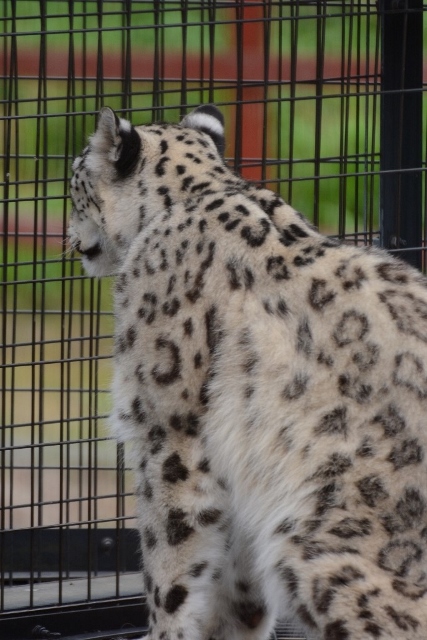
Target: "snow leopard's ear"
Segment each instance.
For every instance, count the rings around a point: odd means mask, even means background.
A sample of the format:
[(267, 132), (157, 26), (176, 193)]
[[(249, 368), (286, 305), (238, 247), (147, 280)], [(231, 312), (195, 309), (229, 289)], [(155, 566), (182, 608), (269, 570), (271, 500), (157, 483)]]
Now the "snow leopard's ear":
[(210, 136), (215, 144), (221, 156), (223, 156), (225, 147), (224, 126), (224, 118), (222, 114), (215, 105), (209, 104), (207, 105), (202, 105), (198, 107), (185, 116), (181, 122), (182, 126), (191, 128), (202, 131)]
[(104, 168), (106, 164), (113, 166), (117, 177), (125, 178), (131, 175), (134, 171), (138, 162), (141, 148), (141, 138), (130, 122), (117, 116), (112, 109), (108, 107), (103, 107), (99, 114), (96, 132), (91, 136), (89, 145), (94, 154), (101, 166), (99, 166), (100, 172)]

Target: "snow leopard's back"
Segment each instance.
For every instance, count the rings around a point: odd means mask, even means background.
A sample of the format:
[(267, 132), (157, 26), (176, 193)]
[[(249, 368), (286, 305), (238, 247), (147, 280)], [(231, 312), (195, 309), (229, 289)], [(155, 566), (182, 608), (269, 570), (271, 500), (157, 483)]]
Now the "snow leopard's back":
[(213, 106), (197, 108), (179, 126), (167, 125), (134, 128), (105, 111), (85, 154), (75, 161), (72, 193), (75, 206), (70, 227), (71, 242), (83, 253), (86, 268), (94, 275), (116, 273), (116, 324), (113, 427), (120, 437), (133, 441), (145, 582), (151, 613), (150, 637), (160, 640), (223, 638), (267, 638), (276, 618), (293, 612), (311, 632), (326, 640), (385, 638), (411, 640), (427, 638), (427, 579), (426, 575), (427, 495), (425, 412), (427, 399), (427, 291), (421, 275), (382, 252), (337, 245), (315, 231), (300, 215), (269, 190), (259, 189), (233, 175), (222, 161), (222, 120)]

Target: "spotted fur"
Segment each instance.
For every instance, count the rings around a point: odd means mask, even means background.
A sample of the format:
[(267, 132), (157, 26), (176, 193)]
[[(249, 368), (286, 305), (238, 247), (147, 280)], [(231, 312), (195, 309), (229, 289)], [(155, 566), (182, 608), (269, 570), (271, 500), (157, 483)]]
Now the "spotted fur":
[(151, 613), (149, 635), (153, 640), (266, 639), (278, 618), (295, 616), (312, 636), (325, 640), (424, 640), (427, 636), (427, 494), (425, 417), (427, 406), (427, 292), (422, 275), (378, 250), (341, 246), (321, 235), (279, 197), (234, 175), (223, 162), (223, 119), (217, 109), (209, 104), (193, 111), (178, 125), (131, 126), (108, 109), (102, 110), (96, 130), (83, 154), (74, 161), (71, 188), (73, 207), (69, 230), (71, 245), (81, 252), (86, 271), (92, 276), (115, 275), (115, 354), (112, 425), (117, 437), (130, 441), (134, 456), (145, 587)]

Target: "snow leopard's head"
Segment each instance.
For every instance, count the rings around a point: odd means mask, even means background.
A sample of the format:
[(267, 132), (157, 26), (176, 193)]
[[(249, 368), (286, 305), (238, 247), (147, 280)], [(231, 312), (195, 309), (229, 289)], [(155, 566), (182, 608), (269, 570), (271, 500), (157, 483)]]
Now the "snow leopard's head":
[(206, 177), (209, 172), (215, 177), (226, 171), (222, 157), (224, 146), (224, 128), (222, 115), (214, 105), (202, 105), (186, 115), (179, 125), (161, 124), (133, 127), (129, 121), (120, 118), (108, 107), (101, 109), (96, 130), (82, 154), (75, 159), (72, 166), (73, 173), (70, 190), (73, 207), (69, 224), (68, 235), (71, 247), (80, 253), (85, 270), (92, 276), (111, 275), (117, 273), (130, 245), (138, 233), (156, 216), (170, 212), (172, 207), (188, 200), (192, 193), (196, 194), (197, 184), (206, 184)]

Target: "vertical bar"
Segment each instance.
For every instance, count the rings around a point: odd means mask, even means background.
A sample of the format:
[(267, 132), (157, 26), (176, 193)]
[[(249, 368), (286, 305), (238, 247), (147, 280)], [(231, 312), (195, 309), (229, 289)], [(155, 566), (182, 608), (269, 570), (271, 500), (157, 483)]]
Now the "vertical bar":
[[(365, 122), (366, 130), (365, 139), (366, 161), (365, 169), (370, 171), (369, 181), (366, 182), (366, 207), (365, 222), (369, 231), (368, 244), (372, 244), (375, 215), (377, 208), (375, 205), (376, 199), (376, 186), (381, 175), (378, 170), (380, 161), (379, 155), (376, 150), (378, 147), (377, 140), (380, 123), (377, 124), (377, 114), (379, 110), (378, 104), (380, 93), (378, 86), (380, 79), (380, 38), (380, 20), (376, 19), (375, 51), (373, 56), (372, 85), (370, 80), (371, 76), (370, 68), (368, 63), (366, 81), (366, 93), (368, 97), (365, 108)], [(367, 43), (369, 38), (369, 32), (367, 32)]]
[(320, 204), (320, 186), (321, 164), (321, 148), (322, 122), (324, 79), (325, 53), (325, 44), (326, 26), (327, 8), (324, 2), (317, 0), (316, 30), (316, 84), (315, 107), (315, 132), (314, 155), (314, 194), (313, 217), (313, 222), (316, 227), (319, 227)]
[(263, 14), (264, 21), (262, 26), (264, 39), (263, 48), (264, 57), (263, 62), (263, 101), (261, 105), (262, 111), (262, 141), (261, 164), (261, 179), (263, 183), (271, 176), (267, 175), (269, 144), (269, 136), (270, 130), (268, 126), (269, 119), (268, 115), (269, 97), (269, 73), (271, 52), (270, 50), (272, 29), (271, 25), (272, 9), (272, 0), (265, 0), (263, 8)]
[[(264, 83), (256, 77), (251, 80), (251, 60), (253, 65), (256, 57), (265, 56), (264, 45), (264, 4), (256, 0), (240, 0), (236, 5), (236, 40), (238, 65), (236, 123), (236, 167), (246, 179), (257, 181), (262, 180), (262, 162), (264, 130)], [(250, 131), (250, 135), (245, 134)]]
[[(40, 117), (39, 143), (37, 147), (38, 167), (36, 180), (41, 182), (37, 192), (42, 194), (42, 201), (40, 205), (41, 230), (42, 234), (40, 245), (38, 239), (35, 240), (41, 266), (41, 283), (39, 296), (40, 302), (36, 302), (37, 307), (40, 306), (39, 325), (38, 330), (39, 336), (39, 360), (40, 364), (38, 368), (39, 389), (38, 396), (38, 418), (39, 428), (38, 441), (39, 445), (38, 464), (38, 514), (37, 523), (41, 527), (44, 523), (45, 450), (43, 446), (45, 439), (44, 416), (45, 388), (45, 349), (44, 345), (46, 317), (46, 282), (47, 278), (46, 267), (47, 203), (48, 155), (47, 133), (48, 129), (48, 122), (46, 115), (49, 108), (47, 82), (47, 64), (48, 38), (42, 34), (40, 45), (39, 78), (37, 105), (37, 111)], [(41, 29), (42, 33), (48, 33), (48, 6), (46, 0), (40, 0)]]
[[(341, 63), (341, 85), (340, 114), (341, 118), (340, 135), (340, 147), (339, 170), (340, 175), (339, 184), (339, 208), (338, 231), (339, 237), (344, 238), (348, 227), (347, 213), (348, 205), (348, 191), (349, 150), (351, 147), (351, 139), (349, 131), (350, 121), (350, 109), (352, 101), (352, 85), (354, 81), (352, 74), (352, 53), (354, 42), (354, 15), (358, 13), (353, 0), (352, 0), (348, 4), (342, 3), (341, 28), (342, 42)], [(357, 214), (355, 217), (355, 232), (357, 228)], [(355, 242), (357, 237), (355, 234)]]
[(132, 9), (130, 0), (125, 0), (122, 12), (122, 39), (123, 43), (122, 58), (122, 111), (123, 117), (131, 120), (132, 102), (132, 60), (131, 56), (132, 46), (131, 38), (132, 32)]
[[(69, 286), (64, 278), (69, 272), (69, 261), (63, 253), (61, 264), (61, 275), (64, 279), (61, 288), (60, 320), (61, 324), (60, 369), (60, 385), (61, 393), (59, 422), (60, 428), (59, 475), (60, 524), (66, 523), (66, 525), (59, 528), (58, 567), (58, 605), (63, 603), (64, 580), (67, 574), (67, 563), (65, 562), (69, 529), (68, 524), (70, 520), (69, 514), (71, 477), (70, 470), (70, 446), (66, 444), (70, 438), (69, 429), (71, 382), (70, 371), (71, 363), (65, 364), (66, 359), (71, 360), (70, 348), (71, 342), (67, 340), (67, 318), (66, 297)], [(75, 80), (76, 74), (75, 62), (74, 33), (75, 22), (74, 17), (74, 0), (68, 0), (68, 57), (66, 114), (65, 123), (64, 170), (63, 178), (64, 194), (68, 193), (69, 176), (68, 165), (68, 159), (71, 155), (73, 138), (71, 112), (76, 110), (75, 98), (76, 94)], [(68, 217), (68, 199), (64, 198), (62, 215), (63, 237), (65, 242)]]
[[(12, 153), (13, 123), (11, 118), (4, 120), (3, 132), (4, 171), (5, 177), (3, 191), (3, 248), (4, 264), (2, 270), (2, 303), (1, 348), (2, 354), (1, 363), (6, 365), (8, 356), (7, 348), (8, 338), (8, 288), (6, 284), (8, 280), (8, 245), (9, 235), (8, 228), (10, 210), (8, 201), (10, 196), (11, 187), (9, 183), (12, 164)], [(3, 47), (3, 75), (4, 79), (2, 96), (7, 106), (4, 111), (5, 115), (12, 116), (14, 100), (17, 96), (16, 92), (17, 76), (17, 50), (16, 35), (9, 39), (5, 37)], [(0, 444), (2, 449), (0, 457), (0, 505), (6, 505), (6, 482), (8, 478), (12, 484), (12, 477), (7, 475), (6, 463), (8, 459), (10, 468), (9, 474), (12, 474), (13, 451), (13, 430), (9, 430), (11, 434), (7, 439), (7, 391), (1, 394), (0, 424), (4, 426), (1, 430)], [(9, 513), (6, 521), (6, 508), (0, 508), (0, 612), (5, 609), (5, 593), (6, 575), (4, 571), (4, 546), (6, 525), (11, 526), (13, 512), (13, 493), (11, 485), (9, 492)], [(16, 10), (13, 6), (10, 15), (6, 2), (3, 9), (4, 18), (9, 18), (4, 27), (6, 33), (10, 30), (16, 33)], [(7, 387), (8, 375), (7, 368), (3, 367), (1, 378), (1, 387), (4, 391)], [(9, 456), (6, 455), (6, 447), (10, 439), (10, 449)], [(11, 393), (13, 393), (15, 379), (11, 378)], [(10, 401), (11, 407), (10, 411), (13, 417), (13, 396)], [(12, 323), (15, 323), (16, 313), (12, 319)], [(15, 102), (15, 112), (19, 103)], [(9, 575), (9, 580), (13, 577)]]
[(214, 89), (215, 85), (214, 80), (215, 75), (214, 71), (215, 51), (215, 38), (216, 4), (216, 0), (208, 0), (209, 29), (209, 102), (214, 102)]
[(187, 0), (183, 0), (181, 3), (181, 20), (182, 24), (181, 28), (182, 40), (182, 54), (181, 63), (182, 71), (180, 83), (181, 87), (180, 92), (180, 104), (182, 113), (185, 113), (185, 108), (188, 102), (187, 91), (187, 53), (188, 21), (188, 13)]
[[(296, 109), (297, 95), (297, 72), (298, 50), (299, 20), (300, 22), (299, 14), (300, 8), (298, 3), (295, 5), (291, 4), (290, 11), (290, 17), (291, 21), (290, 26), (291, 30), (290, 45), (290, 72), (289, 95), (289, 131), (288, 154), (288, 189), (287, 200), (292, 204), (294, 173), (295, 134)], [(279, 54), (281, 62), (283, 58), (281, 50)]]
[(381, 0), (380, 6), (382, 33), (382, 89), (381, 112), (381, 155), (380, 218), (381, 246), (393, 250), (414, 248), (413, 251), (395, 252), (416, 268), (422, 267), (422, 250), (415, 250), (422, 245), (422, 76), (423, 50), (423, 0)]

